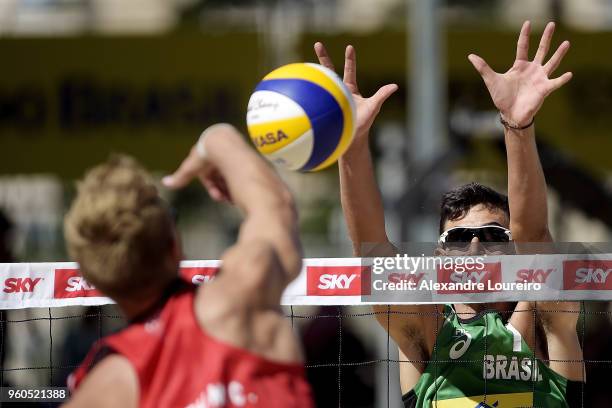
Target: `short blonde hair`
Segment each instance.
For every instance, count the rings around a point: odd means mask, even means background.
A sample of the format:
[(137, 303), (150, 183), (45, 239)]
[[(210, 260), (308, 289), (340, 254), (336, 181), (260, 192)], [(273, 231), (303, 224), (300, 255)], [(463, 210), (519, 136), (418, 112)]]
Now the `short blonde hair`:
[(79, 264), (82, 275), (102, 292), (113, 299), (142, 298), (160, 289), (177, 276), (178, 265), (169, 264), (169, 255), (175, 240), (173, 223), (168, 209), (159, 196), (151, 176), (133, 159), (127, 156), (117, 155), (88, 171), (82, 181), (77, 184), (78, 194), (64, 220), (64, 231), (69, 253)]

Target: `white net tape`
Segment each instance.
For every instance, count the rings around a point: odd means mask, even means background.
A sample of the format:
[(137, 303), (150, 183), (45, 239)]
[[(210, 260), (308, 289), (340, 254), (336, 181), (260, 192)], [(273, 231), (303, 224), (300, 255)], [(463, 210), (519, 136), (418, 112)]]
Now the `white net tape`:
[[(286, 288), (281, 301), (283, 305), (344, 305), (406, 303), (438, 303), (537, 300), (612, 300), (612, 254), (565, 255), (511, 255), (487, 257), (481, 268), (434, 267), (409, 270), (396, 266), (382, 272), (373, 267), (377, 262), (371, 258), (305, 258), (301, 274)], [(56, 263), (0, 263), (0, 309), (15, 309), (80, 305), (101, 305), (113, 303), (81, 277), (76, 263), (60, 262)], [(182, 261), (180, 275), (197, 284), (204, 283), (214, 278), (221, 264), (218, 260)], [(425, 258), (405, 258), (413, 265), (423, 262)]]

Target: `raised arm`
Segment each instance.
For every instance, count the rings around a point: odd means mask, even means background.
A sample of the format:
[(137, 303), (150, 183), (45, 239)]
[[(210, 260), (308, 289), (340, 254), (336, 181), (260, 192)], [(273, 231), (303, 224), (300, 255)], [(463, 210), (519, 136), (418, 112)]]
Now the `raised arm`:
[[(237, 130), (230, 125), (220, 124), (209, 127), (175, 173), (163, 179), (163, 185), (172, 188), (182, 188), (197, 176), (214, 200), (231, 201), (243, 212), (244, 218), (237, 243), (225, 252), (220, 276), (211, 283), (200, 287), (194, 308), (197, 318), (207, 332), (217, 339), (255, 352), (272, 359), (295, 362), (301, 353), (289, 325), (278, 312), (280, 296), (286, 285), (298, 275), (301, 267), (302, 254), (297, 232), (297, 214), (290, 192), (274, 171), (243, 139)], [(112, 355), (103, 359), (91, 372), (66, 407), (134, 407), (138, 405), (139, 393), (138, 379), (134, 368), (124, 356)], [(206, 286), (216, 286), (218, 290), (213, 290), (202, 296)]]
[[(356, 132), (354, 141), (348, 150), (339, 160), (340, 187), (341, 202), (353, 247), (354, 254), (358, 256), (392, 256), (395, 250), (390, 243), (386, 234), (382, 200), (375, 177), (368, 141), (370, 129), (385, 100), (397, 90), (397, 85), (391, 84), (383, 86), (370, 98), (363, 97), (359, 91), (356, 79), (356, 57), (354, 48), (348, 45), (345, 52), (344, 82), (352, 94), (356, 107)], [(400, 374), (402, 389), (405, 393), (413, 387), (425, 366), (421, 362), (429, 358), (435, 339), (435, 334), (441, 324), (441, 319), (436, 318), (436, 305), (377, 305), (373, 307), (378, 322), (391, 336), (399, 347), (402, 359), (414, 361), (401, 363)], [(333, 71), (334, 67), (322, 43), (316, 43), (314, 47), (320, 63)], [(373, 244), (367, 253), (363, 253), (363, 244)]]
[(297, 214), (291, 193), (268, 163), (249, 146), (235, 128), (226, 124), (217, 124), (206, 130), (198, 143), (174, 174), (164, 178), (163, 183), (168, 187), (181, 188), (197, 176), (213, 198), (218, 201), (230, 201), (240, 209), (244, 216), (237, 243), (223, 254), (223, 279), (252, 293), (244, 298), (256, 303), (278, 305), (282, 292), (288, 283), (299, 275), (302, 259), (302, 250), (298, 235)]
[[(350, 44), (345, 50), (344, 83), (352, 94), (356, 107), (356, 131), (354, 140), (349, 149), (339, 160), (340, 186), (341, 202), (351, 241), (352, 241), (355, 255), (362, 255), (361, 246), (365, 243), (383, 244), (388, 242), (385, 227), (384, 212), (381, 195), (376, 182), (373, 167), (368, 141), (370, 129), (383, 104), (397, 89), (397, 85), (391, 84), (383, 86), (370, 98), (363, 97), (358, 88), (356, 78), (356, 55), (355, 50)], [(317, 42), (314, 47), (320, 64), (334, 71), (333, 64), (323, 44)]]
[[(568, 72), (554, 79), (549, 78), (559, 65), (569, 48), (569, 41), (564, 41), (545, 64), (544, 60), (549, 50), (555, 26), (552, 22), (546, 26), (534, 59), (530, 62), (528, 57), (530, 22), (525, 22), (522, 27), (517, 45), (516, 59), (512, 67), (506, 73), (500, 74), (493, 71), (481, 57), (471, 54), (468, 58), (481, 75), (503, 120), (508, 164), (508, 190), (511, 219), (510, 223), (513, 239), (518, 242), (551, 242), (552, 238), (548, 229), (546, 184), (536, 146), (534, 127), (534, 118), (548, 95), (572, 79), (572, 74)], [(584, 380), (582, 363), (572, 362), (582, 360), (582, 351), (575, 331), (581, 305), (575, 302), (535, 302), (545, 331), (551, 369), (572, 380)], [(528, 313), (514, 314), (511, 319), (513, 325), (524, 333), (531, 333), (533, 320)], [(533, 308), (532, 303), (520, 302), (518, 309)]]
[(511, 68), (505, 73), (495, 73), (483, 59), (473, 54), (467, 57), (481, 75), (503, 120), (508, 164), (508, 190), (511, 219), (510, 226), (514, 240), (518, 242), (545, 242), (551, 240), (547, 220), (547, 203), (546, 184), (535, 143), (534, 120), (546, 97), (572, 79), (572, 74), (568, 72), (556, 78), (549, 78), (559, 65), (570, 46), (569, 41), (564, 41), (549, 60), (545, 64), (545, 57), (549, 50), (555, 26), (552, 22), (545, 27), (535, 58), (531, 62), (528, 55), (530, 24), (527, 20), (522, 26), (517, 45), (516, 58)]

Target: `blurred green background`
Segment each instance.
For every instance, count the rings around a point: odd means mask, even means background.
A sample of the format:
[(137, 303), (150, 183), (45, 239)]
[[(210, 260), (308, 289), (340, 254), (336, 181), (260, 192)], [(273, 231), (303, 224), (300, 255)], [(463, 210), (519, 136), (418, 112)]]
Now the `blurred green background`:
[[(554, 46), (568, 38), (573, 46), (557, 72), (574, 71), (573, 81), (548, 98), (536, 120), (538, 136), (551, 150), (609, 193), (612, 143), (608, 117), (612, 107), (612, 58), (608, 51), (612, 39), (610, 6), (599, 2), (544, 1), (435, 1), (431, 22), (415, 20), (415, 1), (245, 1), (141, 0), (132, 2), (84, 0), (10, 0), (0, 5), (0, 204), (16, 222), (15, 250), (21, 259), (65, 259), (61, 235), (61, 217), (74, 192), (73, 181), (114, 152), (130, 153), (158, 176), (175, 169), (205, 126), (221, 121), (230, 122), (244, 130), (247, 99), (261, 77), (279, 65), (297, 61), (314, 61), (313, 42), (323, 41), (341, 71), (344, 46), (354, 44), (358, 54), (358, 77), (362, 93), (369, 95), (385, 83), (396, 82), (401, 89), (386, 103), (374, 127), (372, 142), (394, 239), (430, 240), (436, 237), (429, 225), (435, 223), (437, 201), (444, 190), (460, 182), (476, 179), (505, 189), (505, 158), (497, 143), (502, 132), (494, 129), (494, 108), (484, 85), (465, 57), (475, 51), (499, 72), (509, 68), (513, 60), (518, 27), (525, 18), (533, 20), (532, 55), (545, 22), (555, 19), (558, 23)], [(309, 190), (307, 196), (299, 196), (307, 255), (349, 255), (339, 207), (336, 171), (334, 167), (317, 174), (282, 174), (295, 191)], [(194, 184), (189, 191), (165, 195), (179, 209), (189, 258), (215, 257), (233, 238), (239, 218), (225, 208), (210, 207), (205, 196)], [(581, 191), (559, 191), (558, 198), (551, 178), (552, 226), (560, 240), (607, 240), (611, 219), (602, 219), (592, 208), (573, 201), (572, 196), (585, 196)], [(436, 127), (417, 128), (422, 92), (414, 88), (422, 81), (434, 98)], [(435, 69), (430, 73), (416, 71), (414, 46), (422, 43), (433, 32), (429, 58)], [(230, 227), (213, 225), (203, 211), (224, 216)], [(469, 113), (467, 131), (455, 129), (465, 111)], [(444, 180), (428, 187), (420, 184), (429, 176)], [(423, 140), (434, 150), (422, 155)], [(404, 153), (398, 157), (388, 157), (397, 148)], [(438, 84), (430, 91), (426, 82)], [(24, 206), (24, 199), (38, 203)]]
[[(251, 92), (264, 74), (285, 63), (314, 60), (313, 43), (325, 42), (339, 72), (342, 68), (344, 47), (350, 43), (357, 48), (359, 89), (368, 96), (387, 83), (397, 83), (401, 89), (386, 102), (372, 130), (371, 141), (378, 180), (384, 201), (389, 236), (392, 240), (429, 241), (436, 240), (439, 199), (444, 191), (463, 182), (479, 181), (505, 191), (506, 167), (501, 128), (486, 88), (466, 57), (470, 52), (479, 54), (497, 71), (507, 70), (513, 62), (518, 31), (524, 19), (532, 20), (531, 56), (546, 22), (557, 21), (553, 48), (567, 38), (573, 45), (556, 74), (573, 71), (572, 81), (547, 99), (536, 119), (536, 133), (549, 188), (549, 223), (556, 241), (610, 241), (612, 237), (612, 52), (612, 1), (594, 0), (53, 0), (0, 0), (0, 209), (13, 222), (4, 242), (16, 261), (67, 261), (62, 234), (62, 218), (75, 193), (75, 181), (89, 168), (116, 152), (132, 154), (159, 178), (177, 167), (204, 128), (218, 121), (230, 122), (245, 131), (246, 106)], [(336, 166), (312, 175), (280, 171), (296, 195), (306, 257), (352, 256), (340, 207)], [(235, 238), (240, 219), (234, 209), (212, 203), (196, 182), (179, 193), (160, 190), (179, 215), (178, 224), (187, 259), (216, 259)], [(97, 326), (68, 319), (55, 321), (56, 350), (44, 346), (50, 327), (45, 320), (12, 325), (0, 334), (9, 346), (4, 367), (46, 366), (50, 354), (65, 365), (76, 364), (79, 356), (63, 357), (65, 350), (77, 350), (75, 338), (95, 338), (102, 330), (99, 318)], [(395, 382), (387, 391), (387, 367), (379, 366), (344, 371), (348, 390), (362, 389), (364, 394), (341, 394), (346, 407), (380, 406), (373, 401), (386, 401), (387, 392), (398, 395)], [(350, 329), (359, 335), (346, 357), (354, 362), (386, 357), (387, 338), (369, 315), (337, 323), (348, 338)], [(336, 327), (318, 327), (325, 319), (297, 320), (307, 345), (309, 333), (317, 341), (325, 333), (336, 342)], [(8, 377), (10, 382), (48, 384), (48, 369), (33, 372), (14, 370)], [(592, 342), (605, 338), (602, 327), (609, 328), (609, 315), (601, 315), (601, 324), (586, 325)], [(336, 406), (336, 368), (332, 366), (324, 382), (333, 385), (327, 405)], [(49, 315), (47, 310), (13, 312), (13, 321)], [(591, 394), (589, 406), (606, 406), (605, 394)], [(321, 352), (320, 359), (337, 358), (334, 344)], [(602, 347), (592, 346), (592, 359), (603, 359)], [(308, 317), (318, 310), (304, 308), (300, 313)], [(331, 316), (341, 310), (318, 311)], [(598, 310), (608, 310), (608, 304), (597, 304)], [(53, 313), (72, 315), (62, 309)]]
[[(102, 36), (94, 34), (74, 37), (30, 38), (0, 38), (0, 108), (0, 138), (3, 153), (0, 170), (4, 174), (24, 174), (52, 172), (64, 179), (77, 178), (88, 167), (105, 159), (110, 152), (121, 151), (136, 155), (151, 169), (169, 171), (180, 161), (201, 130), (214, 122), (227, 121), (245, 129), (245, 111), (250, 93), (262, 76), (275, 67), (265, 62), (266, 45), (257, 32), (203, 32), (195, 27), (147, 36)], [(572, 71), (576, 76), (567, 86), (549, 98), (537, 119), (538, 128), (551, 143), (573, 156), (592, 171), (604, 173), (612, 170), (609, 154), (612, 149), (608, 117), (612, 109), (612, 58), (606, 53), (612, 40), (612, 33), (583, 32), (561, 26), (556, 33), (555, 44), (570, 38), (573, 47), (557, 73)], [(374, 92), (379, 85), (390, 82), (399, 83), (401, 91), (386, 104), (380, 122), (390, 118), (402, 121), (410, 84), (406, 80), (410, 67), (406, 33), (381, 27), (379, 31), (367, 34), (302, 32), (295, 46), (295, 56), (282, 62), (314, 61), (312, 46), (315, 41), (324, 41), (341, 69), (344, 45), (353, 44), (358, 52), (359, 81), (365, 95)], [(492, 107), (486, 89), (465, 56), (476, 51), (496, 70), (503, 71), (512, 63), (517, 27), (472, 27), (448, 26), (445, 31), (446, 52), (443, 56), (449, 109), (462, 103), (485, 110)], [(488, 159), (478, 157), (475, 167), (489, 168)], [(539, 38), (537, 29), (532, 38), (532, 50), (536, 49)]]

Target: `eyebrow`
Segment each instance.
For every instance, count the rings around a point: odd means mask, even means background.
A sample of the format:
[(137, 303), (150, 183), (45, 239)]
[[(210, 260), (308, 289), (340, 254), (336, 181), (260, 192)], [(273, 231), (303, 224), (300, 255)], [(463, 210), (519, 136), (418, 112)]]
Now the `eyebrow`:
[(505, 227), (499, 223), (497, 222), (491, 222), (489, 223), (488, 223), (480, 225), (481, 226), (487, 226), (491, 225), (495, 226), (499, 226), (503, 228), (507, 228)]

